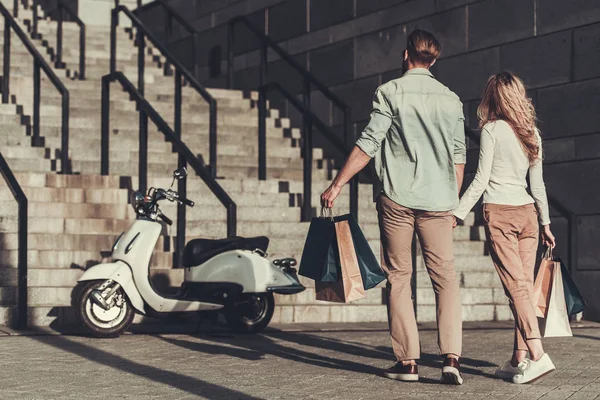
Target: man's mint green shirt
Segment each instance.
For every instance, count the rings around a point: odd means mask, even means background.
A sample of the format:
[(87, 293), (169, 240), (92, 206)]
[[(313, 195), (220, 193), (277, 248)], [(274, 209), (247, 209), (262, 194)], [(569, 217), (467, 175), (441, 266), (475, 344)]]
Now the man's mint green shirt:
[(428, 69), (416, 68), (408, 71), (400, 78), (385, 83), (376, 90), (369, 124), (362, 133), (356, 144), (361, 150), (374, 159), (375, 169), (378, 180), (374, 186), (376, 196), (382, 193), (398, 204), (409, 208), (430, 211), (450, 211), (458, 206), (458, 191), (454, 164), (464, 164), (466, 160), (466, 152), (463, 108), (459, 97), (435, 79)]

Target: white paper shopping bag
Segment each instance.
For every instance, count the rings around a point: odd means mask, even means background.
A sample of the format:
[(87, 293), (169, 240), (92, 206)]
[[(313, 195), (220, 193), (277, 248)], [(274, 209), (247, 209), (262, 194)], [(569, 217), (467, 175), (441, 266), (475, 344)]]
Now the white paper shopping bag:
[(570, 325), (567, 310), (562, 277), (561, 268), (554, 268), (553, 271), (552, 288), (546, 316), (546, 319), (540, 319), (540, 330), (543, 337), (562, 337), (573, 336)]

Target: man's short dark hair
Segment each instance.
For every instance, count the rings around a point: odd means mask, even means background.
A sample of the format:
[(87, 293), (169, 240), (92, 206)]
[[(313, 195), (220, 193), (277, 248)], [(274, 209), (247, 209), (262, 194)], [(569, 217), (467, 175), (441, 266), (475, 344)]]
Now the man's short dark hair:
[(439, 57), (441, 50), (441, 45), (434, 35), (429, 32), (420, 29), (416, 29), (407, 36), (407, 49), (409, 57), (413, 63), (421, 65), (428, 66)]

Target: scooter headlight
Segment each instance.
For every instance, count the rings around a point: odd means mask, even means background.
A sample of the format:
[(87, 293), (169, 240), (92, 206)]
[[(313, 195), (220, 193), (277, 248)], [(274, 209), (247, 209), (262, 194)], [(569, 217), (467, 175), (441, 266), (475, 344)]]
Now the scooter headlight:
[(133, 191), (130, 196), (130, 203), (136, 212), (138, 211), (139, 207), (143, 204), (144, 200), (144, 195), (138, 191)]

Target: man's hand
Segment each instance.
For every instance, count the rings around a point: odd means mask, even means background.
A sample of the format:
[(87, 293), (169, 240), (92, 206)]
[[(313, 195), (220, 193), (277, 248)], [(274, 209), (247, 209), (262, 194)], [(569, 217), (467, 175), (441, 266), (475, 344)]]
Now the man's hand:
[(335, 185), (333, 182), (321, 195), (321, 206), (328, 208), (333, 208), (334, 202), (341, 192), (342, 188), (343, 187)]
[(453, 226), (452, 224), (453, 229), (457, 227), (458, 224), (456, 216), (453, 216)]

